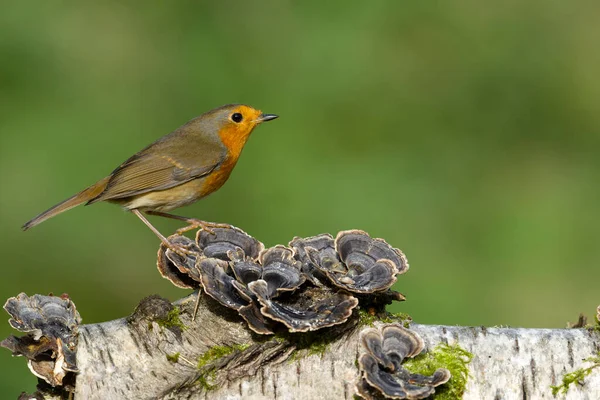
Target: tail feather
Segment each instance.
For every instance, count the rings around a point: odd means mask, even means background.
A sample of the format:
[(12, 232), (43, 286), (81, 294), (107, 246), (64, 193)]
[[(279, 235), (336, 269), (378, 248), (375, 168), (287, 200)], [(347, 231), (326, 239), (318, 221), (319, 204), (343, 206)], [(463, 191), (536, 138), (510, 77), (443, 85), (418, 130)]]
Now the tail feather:
[(23, 225), (22, 229), (25, 231), (43, 222), (48, 219), (77, 206), (83, 203), (85, 203), (97, 197), (104, 191), (109, 180), (109, 177), (103, 179), (91, 186), (85, 189), (79, 193), (67, 199), (45, 211)]

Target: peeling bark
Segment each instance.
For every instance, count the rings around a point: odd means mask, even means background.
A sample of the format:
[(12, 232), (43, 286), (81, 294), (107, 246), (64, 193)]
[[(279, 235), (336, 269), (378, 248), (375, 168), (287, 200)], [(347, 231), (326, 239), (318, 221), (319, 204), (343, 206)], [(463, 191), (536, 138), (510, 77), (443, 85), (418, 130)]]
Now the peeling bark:
[[(251, 332), (237, 313), (224, 308), (206, 296), (201, 296), (197, 317), (191, 321), (197, 295), (191, 295), (173, 304), (180, 309), (179, 320), (175, 322), (167, 318), (173, 307), (163, 300), (155, 298), (142, 303), (131, 317), (103, 323), (80, 326), (77, 359), (78, 372), (75, 388), (75, 399), (300, 399), (353, 399), (358, 372), (356, 364), (360, 349), (358, 338), (361, 327), (356, 315), (345, 324), (308, 334), (260, 335)], [(410, 327), (424, 338), (427, 350), (441, 342), (459, 345), (475, 355), (469, 366), (470, 375), (464, 399), (552, 399), (550, 385), (560, 384), (563, 374), (590, 365), (582, 360), (600, 352), (600, 333), (584, 329), (541, 329), (458, 327), (414, 324)], [(572, 385), (567, 394), (557, 397), (569, 399), (600, 399), (600, 369), (595, 369), (584, 381), (583, 385)], [(331, 341), (316, 355), (308, 346), (314, 339)], [(203, 360), (199, 369), (198, 359)]]

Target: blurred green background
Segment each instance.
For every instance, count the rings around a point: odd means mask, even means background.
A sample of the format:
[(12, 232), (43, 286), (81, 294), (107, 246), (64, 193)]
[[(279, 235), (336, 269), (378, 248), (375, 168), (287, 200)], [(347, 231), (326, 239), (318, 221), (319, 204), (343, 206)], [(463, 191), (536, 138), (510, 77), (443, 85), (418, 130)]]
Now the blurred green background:
[[(275, 1), (259, 2), (146, 2), (129, 5), (118, 2), (5, 2), (0, 13), (0, 243), (2, 259), (1, 299), (21, 293), (69, 293), (87, 324), (129, 315), (140, 298), (155, 292), (174, 300), (189, 293), (161, 278), (154, 267), (158, 240), (136, 217), (108, 204), (77, 208), (23, 234), (19, 227), (31, 217), (98, 180), (141, 148), (206, 110), (231, 102), (246, 103), (282, 117), (256, 130), (228, 184), (222, 190), (178, 213), (236, 225), (268, 244), (286, 243), (294, 237), (359, 227), (405, 251), (412, 267), (396, 286), (409, 300), (392, 308), (410, 313), (419, 323), (540, 327), (562, 327), (582, 312), (590, 316), (600, 301), (597, 244), (600, 238), (600, 110), (599, 2), (542, 1), (481, 4), (475, 1), (442, 2)], [(36, 386), (22, 359), (0, 350), (0, 390), (8, 398)], [(151, 220), (167, 235), (181, 225), (155, 217)], [(0, 323), (0, 338), (13, 333), (7, 323)]]

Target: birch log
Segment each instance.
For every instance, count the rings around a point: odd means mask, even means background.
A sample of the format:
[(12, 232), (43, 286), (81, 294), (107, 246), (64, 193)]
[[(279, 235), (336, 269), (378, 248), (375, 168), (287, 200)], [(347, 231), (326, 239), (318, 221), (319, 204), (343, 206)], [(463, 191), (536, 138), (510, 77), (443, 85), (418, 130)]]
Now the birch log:
[[(356, 362), (360, 350), (359, 333), (363, 327), (356, 318), (318, 335), (325, 335), (332, 340), (321, 354), (310, 354), (309, 350), (299, 349), (299, 343), (285, 337), (263, 336), (252, 333), (238, 315), (224, 308), (205, 296), (201, 296), (196, 320), (191, 319), (197, 296), (193, 294), (174, 303), (181, 311), (179, 317), (184, 329), (177, 323), (160, 323), (172, 306), (164, 300), (142, 303), (132, 316), (108, 322), (81, 326), (77, 354), (77, 365), (80, 371), (76, 377), (75, 399), (353, 399), (358, 373)], [(585, 329), (543, 329), (497, 328), (423, 325), (413, 323), (410, 327), (423, 337), (427, 350), (442, 342), (459, 345), (475, 355), (469, 366), (470, 375), (464, 399), (553, 399), (550, 386), (559, 384), (564, 374), (590, 365), (584, 360), (600, 351), (600, 333)], [(572, 385), (566, 395), (560, 393), (557, 398), (574, 399), (600, 399), (600, 367), (586, 377), (582, 385)], [(211, 349), (229, 349), (228, 353), (209, 357)], [(199, 370), (199, 358), (205, 361)], [(45, 394), (46, 399), (54, 396)]]

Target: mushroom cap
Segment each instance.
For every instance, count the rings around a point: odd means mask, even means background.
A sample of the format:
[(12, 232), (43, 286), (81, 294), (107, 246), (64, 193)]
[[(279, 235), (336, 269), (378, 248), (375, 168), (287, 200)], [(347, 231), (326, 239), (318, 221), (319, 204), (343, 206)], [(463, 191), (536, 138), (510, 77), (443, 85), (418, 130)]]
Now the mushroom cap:
[(352, 309), (358, 305), (358, 300), (350, 295), (325, 291), (318, 287), (307, 288), (292, 295), (275, 299), (270, 299), (268, 283), (262, 279), (249, 283), (248, 287), (256, 296), (262, 306), (261, 313), (272, 319), (280, 322), (287, 326), (290, 332), (301, 332), (312, 331), (343, 323), (352, 315)]
[(260, 242), (240, 229), (233, 227), (228, 228), (213, 228), (212, 233), (205, 230), (199, 230), (196, 236), (196, 241), (204, 256), (210, 258), (216, 258), (227, 261), (231, 260), (229, 256), (242, 254), (245, 258), (256, 259), (261, 251), (264, 249), (264, 245)]
[(413, 357), (421, 353), (424, 347), (424, 343), (420, 336), (413, 331), (396, 324), (384, 326), (381, 331), (375, 328), (364, 330), (361, 334), (361, 341), (365, 349), (381, 364), (386, 368), (392, 370), (399, 369), (403, 360), (408, 357)]
[(381, 368), (376, 359), (369, 354), (363, 354), (359, 359), (359, 364), (364, 373), (364, 378), (370, 386), (383, 394), (385, 398), (400, 399), (423, 399), (429, 396), (435, 392), (435, 386), (447, 382), (446, 375), (438, 369), (432, 377), (426, 377), (422, 375), (408, 373), (405, 369), (400, 370), (395, 373), (390, 373)]
[(268, 298), (276, 297), (280, 292), (292, 291), (298, 288), (306, 279), (305, 275), (301, 273), (302, 264), (293, 258), (293, 251), (289, 248), (281, 245), (277, 245), (261, 252), (259, 256), (259, 261), (262, 265), (262, 269), (261, 279), (267, 282), (268, 288)]
[(372, 328), (361, 331), (361, 341), (365, 352), (359, 357), (359, 367), (362, 372), (360, 380), (357, 386), (357, 391), (366, 398), (374, 393), (364, 388), (366, 383), (387, 398), (406, 399), (421, 399), (429, 396), (435, 392), (435, 387), (447, 382), (450, 378), (450, 372), (443, 368), (436, 370), (434, 374), (430, 376), (409, 373), (401, 364), (406, 357), (413, 357), (419, 354), (424, 348), (424, 343), (418, 334), (398, 324), (385, 325), (381, 330)]
[[(260, 311), (254, 299), (254, 295), (245, 285), (242, 279), (253, 279), (255, 271), (262, 272), (261, 266), (251, 261), (231, 262), (232, 268), (235, 273), (233, 276), (228, 273), (230, 265), (225, 261), (215, 258), (206, 258), (200, 260), (198, 267), (201, 272), (201, 280), (203, 288), (207, 294), (221, 304), (229, 308), (236, 310), (248, 324), (253, 331), (260, 334), (272, 334), (271, 324)], [(238, 280), (234, 279), (238, 276)]]
[(245, 285), (260, 278), (262, 275), (263, 269), (261, 265), (253, 261), (248, 260), (242, 261), (233, 262), (231, 266), (235, 276), (238, 281)]
[[(270, 298), (276, 296), (280, 292), (296, 290), (305, 280), (305, 276), (301, 272), (301, 263), (297, 261), (293, 258), (293, 251), (285, 246), (277, 245), (277, 246), (264, 250), (259, 254), (258, 261), (260, 264), (250, 260), (240, 261), (235, 261), (231, 263), (232, 269), (238, 282), (244, 285), (248, 285), (251, 282), (261, 279), (265, 280), (268, 284)], [(238, 284), (236, 287), (242, 292), (246, 290)]]
[(10, 298), (6, 301), (4, 308), (11, 316), (9, 323), (13, 328), (22, 332), (31, 334), (36, 341), (43, 335), (50, 335), (63, 338), (68, 339), (70, 335), (62, 336), (66, 333), (76, 330), (81, 321), (81, 318), (75, 307), (74, 303), (67, 297), (35, 295), (29, 297), (24, 292), (15, 297)]
[(28, 334), (21, 337), (12, 336), (1, 342), (0, 346), (8, 348), (16, 355), (22, 355), (28, 358), (30, 368), (34, 374), (54, 386), (62, 384), (62, 380), (68, 371), (78, 372), (76, 365), (76, 354), (78, 338), (78, 327), (81, 322), (81, 318), (75, 307), (74, 303), (65, 295), (59, 297), (36, 295), (29, 297), (24, 292), (15, 297), (9, 298), (3, 307), (11, 316), (9, 322), (12, 327)]
[(200, 278), (198, 269), (196, 267), (197, 259), (200, 254), (200, 250), (194, 241), (184, 236), (178, 235), (172, 235), (167, 239), (173, 244), (178, 245), (191, 251), (191, 253), (184, 257), (168, 248), (163, 242), (160, 246), (157, 257), (157, 268), (162, 276), (166, 279), (170, 280), (175, 286), (182, 288), (189, 288), (194, 289), (199, 287)]
[(323, 284), (323, 282), (328, 280), (327, 278), (316, 265), (320, 262), (314, 260), (308, 256), (307, 248), (313, 249), (313, 252), (319, 253), (323, 253), (335, 259), (339, 260), (336, 253), (333, 237), (327, 233), (318, 235), (305, 238), (295, 237), (289, 242), (289, 246), (293, 249), (295, 257), (298, 260), (302, 263), (302, 270), (309, 281), (318, 286)]
[(373, 387), (369, 385), (365, 378), (361, 375), (359, 379), (355, 386), (356, 391), (356, 395), (361, 398), (368, 400), (381, 400), (386, 398), (382, 393)]
[(311, 247), (319, 251), (329, 248), (334, 248), (334, 241), (333, 236), (327, 233), (323, 233), (315, 236), (304, 238), (299, 237), (295, 237), (289, 242), (289, 246), (293, 249), (295, 253), (298, 257), (300, 261), (304, 262), (308, 262), (310, 261), (307, 257), (306, 253), (304, 249), (307, 247)]
[(385, 240), (377, 238), (371, 238), (366, 232), (359, 230), (348, 230), (339, 232), (335, 240), (335, 247), (341, 259), (347, 266), (349, 270), (355, 270), (359, 273), (364, 272), (365, 267), (382, 259), (390, 260), (394, 265), (398, 274), (402, 274), (408, 270), (409, 265), (403, 253), (398, 249), (391, 247)]
[(364, 232), (358, 230), (340, 231), (335, 240), (336, 257), (328, 250), (317, 250), (307, 246), (305, 251), (316, 267), (328, 277), (334, 285), (355, 293), (373, 293), (387, 291), (396, 281), (396, 275), (406, 272), (408, 268), (406, 258), (400, 250), (393, 248), (382, 239), (374, 239)]
[(400, 369), (401, 361), (408, 357), (413, 358), (422, 352), (425, 346), (424, 342), (420, 336), (415, 332), (400, 325), (397, 324), (385, 325), (381, 330), (381, 333), (383, 345), (383, 352), (391, 361), (396, 369)]
[(249, 328), (256, 333), (261, 334), (272, 334), (274, 333), (272, 329), (273, 322), (268, 320), (260, 311), (258, 307), (255, 302), (253, 302), (237, 310), (242, 317), (248, 324)]
[(225, 261), (214, 258), (207, 258), (200, 261), (198, 267), (201, 272), (201, 280), (203, 288), (207, 294), (221, 304), (227, 307), (238, 311), (248, 303), (245, 297), (241, 296), (239, 292), (233, 285), (234, 279), (231, 275), (227, 274), (228, 265)]

